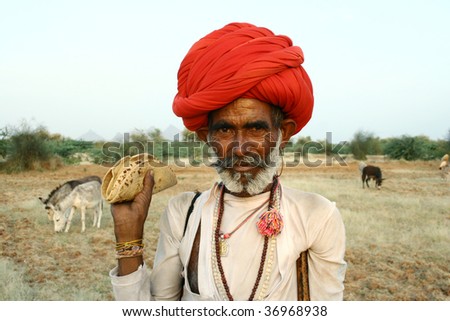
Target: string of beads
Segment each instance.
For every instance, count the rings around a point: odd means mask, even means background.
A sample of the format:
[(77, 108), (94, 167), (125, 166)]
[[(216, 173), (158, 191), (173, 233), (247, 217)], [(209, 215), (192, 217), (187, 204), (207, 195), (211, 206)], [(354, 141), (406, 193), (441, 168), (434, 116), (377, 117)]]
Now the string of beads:
[[(267, 259), (269, 240), (272, 240), (269, 257), (268, 268), (265, 270), (268, 275), (264, 278), (263, 291), (264, 293), (267, 289), (269, 280), (272, 269), (272, 265), (274, 245), (274, 238), (280, 233), (283, 226), (281, 214), (276, 211), (276, 215), (271, 215), (271, 217), (263, 214), (260, 218), (265, 221), (266, 228), (264, 229), (260, 228), (261, 220), (258, 224), (258, 229), (264, 238), (264, 243), (257, 275), (256, 280), (248, 300), (251, 301), (254, 299), (264, 272), (265, 263)], [(221, 260), (220, 239), (221, 235), (220, 228), (224, 210), (224, 201), (225, 185), (219, 185), (220, 192), (218, 200), (216, 204), (214, 222), (213, 245), (214, 243), (213, 252), (214, 261), (213, 264), (213, 271), (216, 283), (216, 285), (218, 280), (220, 284), (219, 291), (223, 295), (225, 295), (228, 300), (232, 301), (234, 300), (227, 282)], [(272, 211), (279, 208), (280, 193), (278, 177), (275, 177), (272, 187), (269, 200), (269, 207), (268, 211)], [(262, 292), (258, 298), (261, 299)], [(273, 228), (274, 224), (277, 228)], [(267, 230), (271, 230), (268, 234)], [(268, 229), (270, 225), (272, 228)]]

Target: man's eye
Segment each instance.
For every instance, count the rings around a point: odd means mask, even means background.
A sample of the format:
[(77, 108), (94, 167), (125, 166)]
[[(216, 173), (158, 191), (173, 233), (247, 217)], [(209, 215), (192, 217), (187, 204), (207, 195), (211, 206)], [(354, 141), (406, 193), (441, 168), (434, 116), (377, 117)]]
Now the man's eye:
[(265, 132), (267, 128), (263, 126), (259, 125), (256, 125), (250, 128), (251, 132), (258, 133)]
[(230, 132), (230, 128), (228, 127), (221, 127), (220, 129), (219, 127), (219, 132), (224, 133), (228, 133)]

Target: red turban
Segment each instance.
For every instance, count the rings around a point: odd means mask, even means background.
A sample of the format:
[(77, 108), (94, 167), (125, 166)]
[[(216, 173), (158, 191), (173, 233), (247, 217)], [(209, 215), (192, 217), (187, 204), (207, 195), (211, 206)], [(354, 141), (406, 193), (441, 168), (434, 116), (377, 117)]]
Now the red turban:
[(313, 106), (313, 92), (311, 82), (306, 72), (301, 65), (304, 61), (301, 47), (293, 46), (291, 39), (286, 36), (273, 34), (270, 30), (245, 23), (231, 23), (220, 29), (214, 31), (198, 41), (191, 48), (181, 63), (178, 73), (178, 92), (173, 101), (173, 110), (176, 115), (182, 118), (185, 126), (190, 130), (194, 131), (207, 125), (208, 113), (221, 108), (239, 98), (253, 98), (280, 107), (287, 118), (293, 119), (297, 123), (296, 133), (300, 131), (311, 118)]

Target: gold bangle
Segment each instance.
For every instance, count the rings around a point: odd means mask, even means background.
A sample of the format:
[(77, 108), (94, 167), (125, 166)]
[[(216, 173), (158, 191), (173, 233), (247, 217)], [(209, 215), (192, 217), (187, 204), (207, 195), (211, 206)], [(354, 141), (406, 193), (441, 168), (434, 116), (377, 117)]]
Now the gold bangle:
[(137, 240), (122, 242), (117, 242), (115, 247), (117, 251), (118, 250), (119, 250), (132, 247), (135, 246), (143, 246), (142, 239), (137, 239)]
[(124, 242), (120, 242), (116, 243), (116, 259), (132, 257), (142, 256), (144, 251), (144, 244), (142, 243), (142, 239), (138, 239), (136, 240)]
[(129, 249), (126, 249), (118, 251), (116, 251), (116, 259), (127, 258), (133, 257), (142, 256), (144, 251), (144, 247), (142, 246), (135, 246)]

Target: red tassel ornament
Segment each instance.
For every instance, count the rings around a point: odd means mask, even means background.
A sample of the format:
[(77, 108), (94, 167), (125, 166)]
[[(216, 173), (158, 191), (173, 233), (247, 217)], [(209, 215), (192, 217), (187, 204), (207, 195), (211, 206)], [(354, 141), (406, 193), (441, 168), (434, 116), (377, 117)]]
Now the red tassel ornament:
[(260, 234), (270, 237), (276, 236), (281, 233), (284, 225), (283, 219), (281, 213), (275, 208), (273, 208), (260, 215), (259, 220), (257, 223), (257, 227)]

